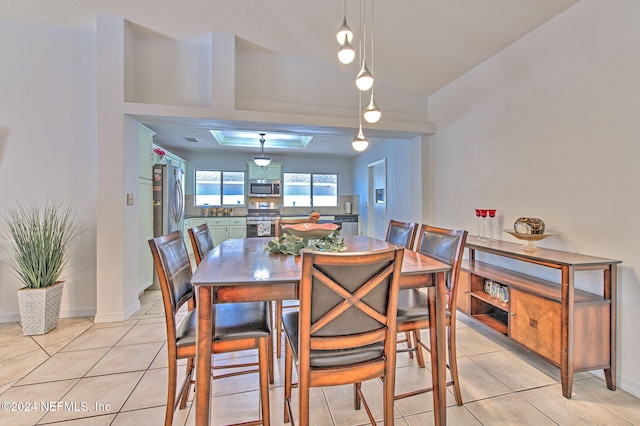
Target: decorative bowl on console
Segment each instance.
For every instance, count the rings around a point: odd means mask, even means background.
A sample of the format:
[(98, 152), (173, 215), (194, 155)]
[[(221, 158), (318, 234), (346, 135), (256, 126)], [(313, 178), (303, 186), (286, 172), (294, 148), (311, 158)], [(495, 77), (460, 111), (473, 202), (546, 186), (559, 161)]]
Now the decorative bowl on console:
[(514, 226), (515, 233), (528, 235), (533, 234), (544, 234), (545, 228), (545, 224), (543, 220), (538, 218), (524, 217), (520, 217), (515, 221)]
[(322, 224), (314, 223), (301, 223), (297, 224), (290, 224), (282, 225), (282, 230), (293, 235), (309, 240), (319, 239), (326, 237), (339, 228), (339, 225), (332, 223), (326, 223)]
[(535, 246), (534, 241), (539, 241), (550, 236), (558, 235), (557, 233), (535, 234), (525, 234), (519, 233), (509, 230), (503, 230), (506, 232), (520, 240), (525, 243), (519, 248), (524, 251), (537, 251), (539, 248)]

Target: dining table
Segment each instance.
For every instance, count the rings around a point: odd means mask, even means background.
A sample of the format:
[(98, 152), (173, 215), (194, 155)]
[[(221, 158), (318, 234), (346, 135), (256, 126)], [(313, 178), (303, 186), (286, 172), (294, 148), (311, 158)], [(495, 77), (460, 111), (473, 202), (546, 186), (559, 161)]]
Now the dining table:
[[(288, 300), (298, 299), (298, 287), (301, 277), (301, 256), (269, 253), (265, 247), (270, 238), (250, 238), (228, 239), (217, 246), (203, 258), (192, 276), (192, 283), (196, 290), (197, 303), (196, 390), (195, 398), (196, 414), (196, 426), (210, 425), (211, 379), (211, 335), (215, 317), (214, 304), (225, 303)], [(400, 289), (427, 287), (430, 313), (435, 320), (430, 322), (430, 332), (434, 418), (436, 425), (446, 425), (446, 392), (445, 275), (452, 267), (431, 257), (405, 249), (400, 278)], [(391, 243), (361, 235), (343, 237), (347, 252), (365, 252), (383, 250), (393, 247)], [(269, 419), (263, 419), (265, 425), (269, 425)]]

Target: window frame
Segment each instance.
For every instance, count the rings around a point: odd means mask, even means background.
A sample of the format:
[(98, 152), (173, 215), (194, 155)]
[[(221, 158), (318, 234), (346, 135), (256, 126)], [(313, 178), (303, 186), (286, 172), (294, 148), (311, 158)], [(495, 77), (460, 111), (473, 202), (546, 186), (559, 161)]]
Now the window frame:
[[(283, 172), (282, 189), (282, 203), (284, 207), (308, 207), (312, 208), (317, 207), (337, 207), (339, 204), (339, 173), (319, 172), (294, 172), (290, 171), (288, 172)], [(285, 195), (286, 189), (286, 174), (305, 175), (309, 175), (310, 205), (299, 206), (289, 205), (286, 203), (285, 199), (287, 196)], [(314, 180), (314, 175), (326, 175), (335, 176), (336, 186), (335, 205), (326, 205), (316, 206), (314, 203), (314, 196), (313, 192)]]
[[(203, 207), (205, 204), (198, 204), (197, 201), (198, 197), (197, 190), (198, 185), (197, 180), (197, 176), (198, 172), (217, 172), (221, 174), (220, 185), (220, 200), (221, 204), (218, 205), (221, 207), (245, 207), (247, 202), (247, 193), (246, 189), (247, 181), (247, 171), (243, 170), (232, 170), (210, 169), (194, 169), (193, 179), (194, 185), (193, 184), (194, 192), (194, 207)], [(239, 204), (223, 204), (224, 196), (224, 173), (243, 173), (243, 187), (242, 202)], [(208, 204), (210, 206), (212, 205)]]

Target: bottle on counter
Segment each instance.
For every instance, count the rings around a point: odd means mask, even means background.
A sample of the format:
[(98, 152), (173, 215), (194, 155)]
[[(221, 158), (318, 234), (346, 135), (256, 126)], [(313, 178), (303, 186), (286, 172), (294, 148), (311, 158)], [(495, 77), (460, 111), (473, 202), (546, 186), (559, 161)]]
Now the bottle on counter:
[(207, 217), (208, 215), (209, 217), (209, 208), (208, 203), (205, 203), (203, 209), (203, 216)]

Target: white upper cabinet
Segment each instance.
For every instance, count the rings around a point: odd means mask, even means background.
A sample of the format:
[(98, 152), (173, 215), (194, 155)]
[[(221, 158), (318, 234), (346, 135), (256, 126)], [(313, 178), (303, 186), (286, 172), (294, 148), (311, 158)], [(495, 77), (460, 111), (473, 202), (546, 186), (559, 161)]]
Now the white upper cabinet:
[(248, 161), (248, 179), (252, 180), (253, 179), (280, 180), (282, 179), (282, 162), (271, 162), (268, 166), (264, 167), (258, 166), (252, 161)]

